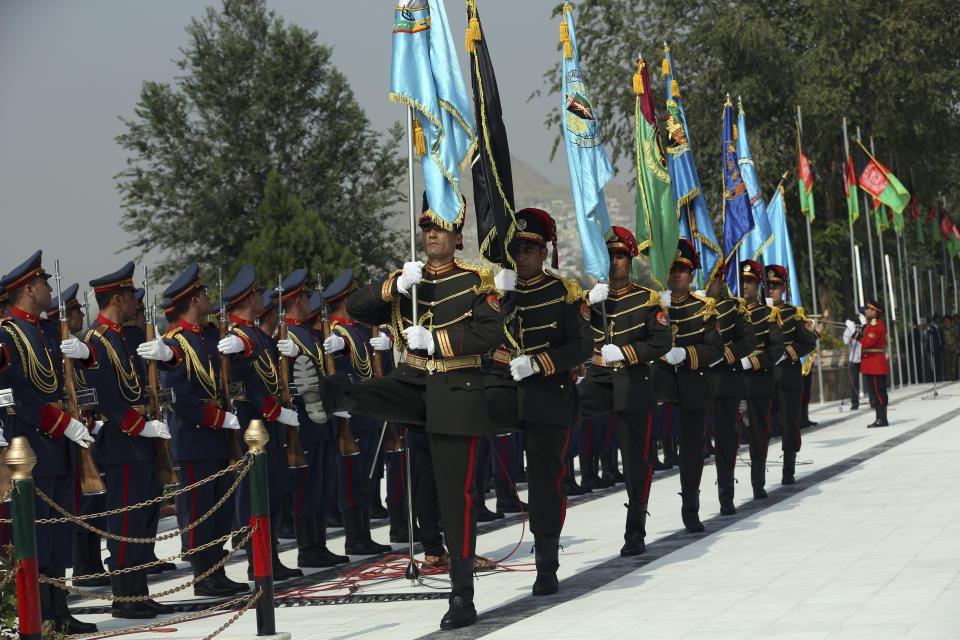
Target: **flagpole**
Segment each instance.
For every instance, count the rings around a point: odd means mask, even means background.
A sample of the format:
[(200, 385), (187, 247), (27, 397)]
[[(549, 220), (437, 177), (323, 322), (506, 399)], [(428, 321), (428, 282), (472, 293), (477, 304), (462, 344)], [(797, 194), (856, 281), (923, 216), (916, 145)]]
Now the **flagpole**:
[[(871, 220), (872, 216), (867, 212), (873, 211), (868, 206), (868, 202), (866, 197), (866, 193), (863, 193), (864, 211), (864, 217), (867, 228), (868, 251), (870, 260), (870, 270), (872, 290), (874, 299), (878, 298), (875, 269), (872, 238)], [(857, 142), (861, 142), (861, 134), (859, 126), (856, 129)]]
[[(888, 299), (890, 290), (888, 285), (887, 272), (885, 265), (886, 257), (883, 239), (882, 225), (875, 225), (878, 239), (879, 254), (881, 269), (883, 297)], [(891, 345), (888, 340), (885, 350), (889, 363), (892, 359)], [(873, 137), (870, 135), (870, 152), (873, 157), (876, 157)], [(886, 306), (889, 308), (893, 302), (886, 299)], [(875, 209), (874, 218), (877, 213)], [(899, 353), (897, 355), (899, 361)]]
[[(950, 238), (942, 238), (941, 244), (943, 260), (943, 275), (941, 275), (941, 287), (942, 309), (943, 315), (947, 315), (948, 311), (946, 297), (945, 277), (948, 260), (946, 245)], [(946, 197), (941, 195), (942, 201), (942, 206), (944, 212), (946, 209)], [(938, 233), (939, 231), (939, 223), (938, 225)], [(942, 223), (942, 220), (937, 222)]]
[[(813, 314), (819, 316), (815, 277), (814, 262), (812, 243), (812, 236), (809, 215), (804, 215), (806, 222), (806, 226), (808, 245), (808, 252), (811, 283), (811, 290), (813, 305)], [(822, 372), (822, 357), (818, 357), (816, 362), (818, 375), (818, 382), (819, 400), (822, 405), (824, 401), (823, 377)], [(797, 105), (797, 119), (800, 130), (802, 133), (802, 118), (800, 105)], [(820, 350), (819, 332), (816, 346), (818, 353)], [(809, 197), (813, 198), (812, 189)]]
[(909, 311), (910, 307), (909, 292), (909, 285), (905, 290), (903, 279), (906, 272), (901, 247), (901, 243), (902, 237), (897, 237), (898, 271), (900, 275), (898, 279), (900, 287), (901, 307), (905, 311), (901, 313), (901, 322), (903, 323), (904, 339), (904, 343), (907, 353), (907, 379), (908, 384), (915, 376), (915, 368), (913, 360), (912, 341), (912, 337), (909, 328)]
[[(856, 313), (858, 309), (857, 298), (857, 280), (855, 262), (855, 252), (854, 248), (855, 244), (854, 236), (853, 221), (848, 219), (851, 260), (851, 273), (853, 281), (852, 295), (854, 311)], [(847, 126), (847, 119), (843, 117), (842, 122), (844, 146), (844, 152), (845, 154), (843, 171), (846, 176), (849, 167), (847, 161), (850, 157)], [(849, 175), (847, 179), (848, 185), (848, 190), (853, 190), (853, 197), (856, 198), (856, 184), (849, 184)], [(848, 208), (848, 217), (850, 216), (850, 212)]]
[[(414, 109), (408, 105), (407, 116), (408, 183), (408, 198), (410, 229), (409, 234), (410, 262), (416, 262), (416, 232), (417, 224), (415, 206), (414, 160), (415, 151), (414, 138)], [(413, 492), (410, 442), (405, 436), (404, 440), (405, 476), (407, 499), (407, 517), (409, 530), (408, 549), (409, 556), (405, 576), (413, 584), (419, 579), (419, 570), (414, 560), (415, 555), (414, 542), (414, 516), (412, 496)], [(418, 310), (417, 285), (411, 287), (411, 294), (412, 310), (411, 314), (412, 326), (417, 326)]]

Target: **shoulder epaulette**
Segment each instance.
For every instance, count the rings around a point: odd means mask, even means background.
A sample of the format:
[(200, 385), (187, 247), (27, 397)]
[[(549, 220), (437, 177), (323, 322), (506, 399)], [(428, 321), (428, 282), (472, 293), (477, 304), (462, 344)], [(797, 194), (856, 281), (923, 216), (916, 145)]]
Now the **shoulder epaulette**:
[(178, 334), (183, 331), (182, 327), (177, 326), (169, 329), (164, 335), (165, 338), (174, 338)]
[(645, 306), (662, 306), (662, 300), (660, 295), (658, 291), (645, 287), (641, 285), (635, 285), (642, 291), (648, 292), (648, 299)]
[(6, 316), (0, 317), (0, 326), (4, 326), (4, 325), (12, 322), (13, 320), (12, 316), (7, 315), (9, 316)]
[(543, 270), (547, 276), (560, 281), (563, 285), (566, 291), (565, 302), (569, 304), (581, 300), (585, 300), (585, 293), (582, 289), (577, 279), (564, 277), (550, 269)]
[(797, 306), (799, 307), (795, 307), (796, 312), (796, 316), (798, 317), (805, 322), (809, 319), (805, 316), (805, 312), (803, 307)]
[(706, 318), (709, 318), (717, 314), (716, 304), (717, 304), (715, 299), (708, 297), (699, 295), (691, 291), (690, 296), (703, 303), (704, 306), (700, 313), (702, 315)]
[(772, 320), (779, 323), (781, 321), (780, 316), (780, 309), (775, 306), (769, 306), (766, 308), (770, 309), (770, 313), (768, 316), (768, 320)]
[(748, 313), (746, 299), (742, 298), (733, 298), (739, 301), (738, 311), (743, 314)]
[(494, 282), (494, 273), (492, 269), (488, 267), (466, 263), (455, 257), (455, 263), (460, 269), (475, 273), (479, 276), (481, 281), (478, 289), (478, 293), (503, 292), (498, 292)]

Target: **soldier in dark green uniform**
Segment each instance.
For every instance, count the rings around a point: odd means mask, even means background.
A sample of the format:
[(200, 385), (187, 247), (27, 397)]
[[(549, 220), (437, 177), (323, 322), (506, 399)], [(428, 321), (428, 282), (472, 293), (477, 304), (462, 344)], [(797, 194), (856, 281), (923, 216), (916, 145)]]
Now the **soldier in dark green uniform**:
[(748, 318), (756, 336), (756, 345), (752, 353), (741, 359), (741, 365), (745, 372), (745, 394), (749, 432), (749, 447), (751, 463), (751, 481), (754, 499), (762, 499), (768, 497), (765, 488), (765, 467), (769, 438), (769, 429), (773, 408), (776, 388), (773, 373), (773, 366), (784, 353), (783, 338), (777, 308), (761, 304), (759, 293), (762, 275), (762, 266), (756, 261), (748, 260), (741, 263), (741, 289), (747, 304)]
[[(618, 441), (622, 452), (628, 499), (624, 541), (620, 554), (624, 557), (638, 555), (645, 551), (645, 525), (652, 470), (648, 461), (650, 439), (651, 413), (657, 404), (651, 377), (651, 362), (668, 352), (672, 345), (671, 330), (658, 293), (631, 282), (632, 261), (639, 253), (637, 243), (631, 231), (621, 227), (613, 227), (607, 243), (610, 260), (609, 286), (604, 283), (596, 284), (587, 296), (592, 306), (592, 324), (594, 349), (590, 367), (584, 380), (578, 386), (583, 416), (588, 417), (613, 412)], [(603, 306), (607, 325), (603, 324), (604, 319)]]
[[(409, 262), (381, 282), (359, 288), (347, 301), (347, 311), (355, 320), (374, 325), (390, 323), (398, 345), (407, 352), (404, 359), (390, 375), (351, 385), (333, 377), (324, 380), (325, 405), (329, 415), (338, 410), (414, 425), (425, 425), (428, 434), (444, 530), (450, 557), (451, 592), (448, 612), (442, 617), (441, 628), (450, 629), (470, 625), (477, 619), (473, 599), (473, 559), (476, 545), (475, 480), (477, 441), (490, 434), (480, 357), (497, 347), (503, 339), (503, 316), (492, 270), (468, 265), (454, 258), (455, 248), (462, 248), (461, 226), (448, 224), (428, 211), (419, 220), (428, 263)], [(412, 322), (412, 288), (416, 285), (418, 317)]]
[(534, 535), (537, 577), (533, 587), (534, 596), (557, 592), (558, 545), (565, 514), (565, 497), (561, 490), (564, 452), (569, 440), (569, 429), (576, 423), (577, 397), (572, 370), (589, 357), (592, 347), (589, 321), (591, 314), (576, 280), (562, 278), (543, 269), (548, 243), (554, 243), (553, 266), (557, 265), (555, 223), (548, 213), (539, 209), (524, 209), (516, 213), (517, 231), (510, 250), (517, 264), (515, 292), (511, 297), (515, 307), (507, 314), (503, 344), (494, 352), (490, 375), (486, 376), (485, 383), (491, 426), (499, 432), (523, 429), (526, 453), (531, 531)]
[(724, 346), (717, 328), (716, 309), (712, 299), (693, 294), (689, 290), (694, 278), (693, 272), (700, 267), (699, 255), (690, 241), (681, 238), (668, 278), (668, 290), (660, 295), (669, 307), (668, 317), (675, 345), (656, 363), (655, 374), (656, 385), (662, 400), (671, 404), (671, 420), (679, 435), (679, 457), (682, 503), (681, 515), (685, 528), (692, 533), (705, 530), (698, 516), (699, 506), (699, 488), (703, 467), (703, 452), (706, 440), (706, 414), (713, 406), (713, 382), (708, 372), (711, 365), (723, 359)]
[(799, 424), (803, 383), (800, 359), (816, 347), (816, 337), (807, 327), (803, 308), (794, 306), (784, 301), (789, 280), (787, 269), (780, 265), (766, 265), (768, 294), (777, 308), (782, 328), (785, 352), (777, 361), (775, 368), (777, 417), (781, 432), (784, 461), (783, 466), (782, 485), (794, 484), (796, 455), (801, 446)]
[(744, 371), (741, 365), (742, 359), (752, 353), (756, 345), (756, 338), (752, 324), (748, 321), (746, 303), (742, 298), (732, 296), (726, 284), (727, 266), (721, 262), (705, 293), (715, 301), (720, 335), (724, 343), (723, 360), (712, 367), (715, 385), (715, 404), (713, 412), (716, 444), (715, 459), (720, 510), (722, 515), (733, 515), (736, 511), (733, 503), (734, 493), (734, 471), (740, 439), (736, 426), (741, 401), (746, 392)]

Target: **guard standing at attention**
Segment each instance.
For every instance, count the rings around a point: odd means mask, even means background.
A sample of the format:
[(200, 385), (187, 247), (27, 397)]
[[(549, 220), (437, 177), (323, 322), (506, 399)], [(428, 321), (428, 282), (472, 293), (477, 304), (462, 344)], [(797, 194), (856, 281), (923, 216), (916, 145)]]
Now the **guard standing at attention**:
[(871, 428), (888, 426), (887, 413), (888, 398), (887, 391), (887, 377), (889, 373), (889, 365), (884, 351), (886, 344), (886, 326), (879, 316), (884, 312), (878, 301), (870, 300), (863, 313), (867, 320), (866, 324), (860, 326), (853, 337), (861, 343), (861, 364), (860, 369), (864, 376), (871, 403), (875, 410), (876, 420), (867, 427)]

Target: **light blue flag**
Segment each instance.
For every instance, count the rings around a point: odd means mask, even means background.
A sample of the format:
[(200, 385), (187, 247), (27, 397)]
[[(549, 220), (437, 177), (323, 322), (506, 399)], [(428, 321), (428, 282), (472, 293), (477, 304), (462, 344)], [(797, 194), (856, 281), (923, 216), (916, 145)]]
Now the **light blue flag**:
[(572, 9), (568, 3), (564, 9), (561, 37), (564, 51), (561, 55), (563, 98), (561, 107), (565, 148), (584, 263), (587, 273), (601, 282), (607, 282), (609, 271), (609, 256), (604, 238), (611, 228), (602, 189), (613, 175), (613, 168), (600, 139), (596, 112), (592, 104), (580, 69)]
[(757, 174), (750, 151), (745, 120), (745, 113), (742, 106), (742, 101), (738, 101), (739, 111), (737, 127), (738, 131), (737, 144), (737, 159), (752, 209), (755, 227), (743, 240), (740, 250), (740, 260), (750, 259), (759, 261), (764, 250), (773, 241), (773, 235), (770, 223), (767, 216), (766, 209), (758, 183)]
[(406, 104), (413, 108), (417, 124), (422, 129), (424, 146), (421, 162), (429, 209), (426, 213), (440, 226), (451, 229), (462, 224), (466, 206), (459, 187), (460, 172), (469, 165), (476, 145), (472, 107), (464, 82), (442, 0), (402, 0), (396, 3), (391, 74), (391, 101)]
[(778, 187), (766, 208), (767, 215), (773, 230), (773, 240), (763, 253), (764, 265), (775, 264), (787, 267), (789, 278), (789, 289), (786, 301), (795, 306), (802, 306), (799, 284), (795, 267), (791, 243), (785, 215), (785, 206), (782, 182)]
[(732, 106), (728, 95), (724, 107), (722, 134), (724, 190), (723, 229), (725, 260), (729, 266), (727, 273), (727, 283), (733, 295), (740, 295), (739, 288), (738, 251), (743, 239), (755, 227), (747, 191), (740, 172), (736, 148), (737, 132), (733, 123)]
[(717, 240), (714, 228), (702, 192), (694, 160), (691, 141), (675, 76), (673, 62), (669, 47), (665, 45), (664, 69), (667, 100), (667, 119), (666, 123), (668, 166), (680, 221), (681, 236), (693, 241), (700, 255), (702, 268), (698, 275), (698, 283), (701, 288), (705, 287), (707, 280), (711, 279), (722, 260), (723, 253)]

